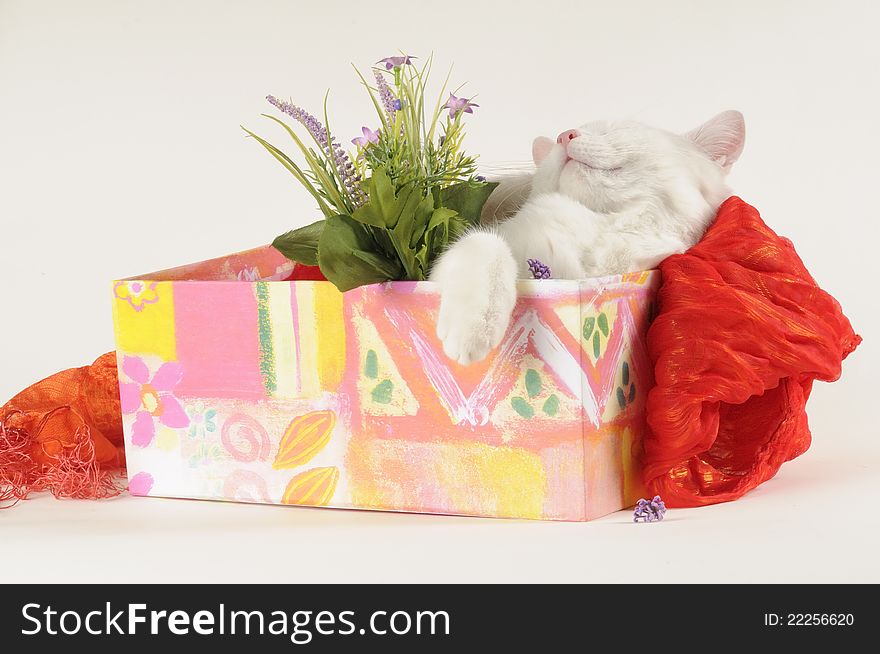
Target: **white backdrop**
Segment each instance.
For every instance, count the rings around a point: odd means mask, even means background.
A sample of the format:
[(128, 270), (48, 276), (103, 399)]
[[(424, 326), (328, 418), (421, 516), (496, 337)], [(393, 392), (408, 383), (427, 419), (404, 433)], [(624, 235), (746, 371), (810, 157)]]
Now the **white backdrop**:
[[(559, 2), (404, 2), (0, 1), (0, 404), (24, 386), (61, 368), (84, 364), (112, 347), (109, 280), (215, 256), (268, 242), (278, 233), (315, 219), (311, 201), (286, 172), (239, 129), (240, 123), (280, 141), (281, 135), (261, 114), (269, 92), (319, 111), (326, 88), (335, 132), (354, 135), (373, 114), (348, 62), (362, 66), (401, 50), (423, 57), (434, 51), (439, 68), (455, 62), (454, 79), (465, 81), (481, 106), (469, 121), (468, 148), (488, 164), (525, 160), (534, 135), (552, 135), (593, 118), (633, 118), (675, 130), (686, 130), (724, 108), (739, 108), (747, 118), (747, 146), (731, 177), (733, 186), (778, 232), (791, 238), (816, 279), (839, 299), (865, 342), (846, 364), (841, 383), (817, 386), (809, 406), (815, 446), (766, 486), (735, 504), (673, 513), (663, 525), (632, 526), (625, 512), (582, 526), (131, 499), (102, 503), (62, 503), (43, 497), (0, 514), (2, 538), (35, 557), (50, 553), (61, 538), (86, 562), (99, 548), (116, 563), (103, 572), (87, 565), (70, 578), (132, 579), (347, 580), (867, 580), (880, 581), (880, 529), (872, 510), (880, 464), (876, 407), (878, 213), (873, 195), (880, 173), (879, 5), (871, 2)], [(299, 569), (278, 569), (272, 551), (291, 561), (291, 548), (314, 563)], [(25, 565), (0, 571), (0, 579), (33, 581), (38, 572)], [(267, 556), (234, 557), (256, 543), (267, 549)]]

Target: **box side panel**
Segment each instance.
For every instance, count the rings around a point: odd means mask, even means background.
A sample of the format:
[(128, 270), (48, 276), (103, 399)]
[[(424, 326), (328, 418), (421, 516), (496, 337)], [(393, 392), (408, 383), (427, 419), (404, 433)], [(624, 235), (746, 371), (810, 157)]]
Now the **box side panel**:
[(409, 294), (369, 287), (347, 294), (348, 356), (344, 386), (352, 407), (352, 435), (346, 463), (352, 505), (374, 508), (392, 507), (410, 511), (575, 520), (583, 515), (582, 473), (576, 328), (578, 307), (577, 283), (557, 283), (540, 288), (525, 284), (513, 313), (511, 326), (500, 345), (486, 360), (466, 367), (447, 359), (434, 332), (439, 300), (431, 285)]
[[(327, 282), (186, 282), (150, 282), (150, 301), (134, 306), (114, 290), (114, 310), (121, 393), (129, 475), (143, 480), (137, 487), (144, 494), (215, 499), (239, 499), (277, 503), (292, 496), (292, 468), (301, 473), (326, 472), (317, 482), (338, 481), (335, 463), (343, 458), (345, 443), (341, 428), (347, 410), (338, 393), (344, 366), (344, 335), (342, 325), (342, 294)], [(316, 482), (312, 475), (297, 481)]]
[(581, 283), (581, 340), (584, 375), (583, 392), (584, 419), (583, 428), (585, 518), (589, 520), (630, 506), (642, 493), (638, 462), (645, 428), (645, 397), (653, 382), (653, 374), (645, 346), (645, 340), (660, 274), (652, 271), (601, 280), (588, 280)]
[(607, 452), (586, 446), (582, 426), (582, 290), (577, 282), (525, 283), (504, 343), (484, 362), (465, 367), (447, 360), (434, 333), (438, 299), (432, 284), (400, 283), (364, 287), (343, 295), (326, 282), (253, 282), (228, 284), (156, 281), (127, 295), (114, 286), (114, 312), (131, 492), (147, 495), (492, 516), (578, 520), (608, 506), (584, 493), (584, 474), (605, 460), (612, 469), (620, 470), (622, 445)]

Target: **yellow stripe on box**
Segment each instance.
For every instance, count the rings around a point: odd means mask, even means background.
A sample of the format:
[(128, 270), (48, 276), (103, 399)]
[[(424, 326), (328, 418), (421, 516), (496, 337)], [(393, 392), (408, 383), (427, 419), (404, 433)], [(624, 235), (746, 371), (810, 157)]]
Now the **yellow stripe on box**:
[(298, 311), (298, 319), (300, 356), (299, 366), (301, 395), (305, 397), (314, 396), (324, 391), (336, 391), (341, 383), (345, 365), (345, 327), (343, 313), (343, 294), (327, 282), (301, 282), (296, 285), (296, 300)]
[[(147, 355), (154, 355), (164, 360), (176, 360), (175, 321), (173, 295), (173, 284), (169, 282), (149, 282), (123, 281), (113, 283), (113, 308), (116, 348), (128, 354)], [(137, 283), (149, 288), (138, 293)]]
[(315, 284), (315, 309), (314, 313), (316, 320), (321, 326), (317, 333), (318, 343), (318, 372), (320, 385), (323, 390), (334, 391), (338, 389), (343, 377), (345, 366), (345, 328), (343, 310), (343, 294), (329, 283)]

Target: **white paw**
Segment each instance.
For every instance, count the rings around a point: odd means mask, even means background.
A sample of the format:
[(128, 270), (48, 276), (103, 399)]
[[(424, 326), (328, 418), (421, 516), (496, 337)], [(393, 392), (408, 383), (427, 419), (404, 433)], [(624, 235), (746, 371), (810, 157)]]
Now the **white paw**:
[(437, 334), (443, 345), (444, 353), (450, 358), (463, 365), (467, 365), (482, 360), (500, 343), (508, 327), (510, 312), (503, 315), (489, 307), (472, 307), (466, 313), (461, 306), (456, 306), (442, 299), (437, 328)]
[(516, 266), (508, 245), (496, 234), (476, 230), (462, 238), (445, 253), (432, 272), (431, 279), (438, 283), (441, 297), (437, 328), (437, 334), (448, 357), (464, 365), (481, 360), (500, 343), (507, 329), (516, 299)]

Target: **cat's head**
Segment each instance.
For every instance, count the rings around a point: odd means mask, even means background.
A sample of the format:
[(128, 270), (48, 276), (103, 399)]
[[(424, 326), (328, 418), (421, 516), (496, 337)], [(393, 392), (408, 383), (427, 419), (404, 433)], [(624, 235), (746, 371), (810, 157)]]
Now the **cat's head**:
[(745, 135), (743, 115), (736, 111), (725, 111), (686, 134), (676, 134), (634, 122), (593, 122), (561, 133), (555, 140), (540, 136), (533, 144), (533, 157), (537, 167), (533, 183), (533, 192), (557, 191), (569, 196), (600, 213), (617, 213), (633, 209), (652, 208), (675, 215), (696, 216), (717, 210), (718, 205), (730, 195), (724, 177), (742, 152)]

